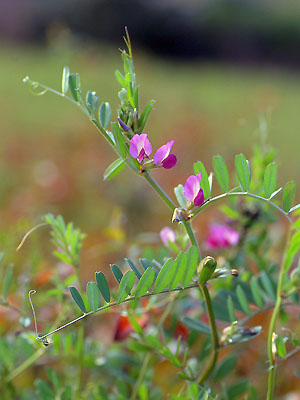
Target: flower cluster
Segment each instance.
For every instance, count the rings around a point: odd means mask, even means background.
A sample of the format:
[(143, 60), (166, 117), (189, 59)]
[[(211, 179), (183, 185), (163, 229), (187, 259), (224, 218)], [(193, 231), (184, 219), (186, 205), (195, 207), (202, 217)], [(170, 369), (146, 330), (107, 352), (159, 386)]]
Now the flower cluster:
[(149, 168), (158, 167), (162, 167), (166, 169), (170, 169), (177, 164), (177, 158), (174, 154), (170, 154), (171, 149), (174, 143), (174, 140), (171, 141), (162, 146), (155, 152), (152, 160), (149, 160), (149, 157), (152, 152), (152, 145), (148, 138), (147, 134), (143, 133), (144, 134), (135, 134), (130, 141), (129, 153), (132, 157), (137, 159), (139, 163), (145, 165), (144, 159), (146, 159), (148, 169)]

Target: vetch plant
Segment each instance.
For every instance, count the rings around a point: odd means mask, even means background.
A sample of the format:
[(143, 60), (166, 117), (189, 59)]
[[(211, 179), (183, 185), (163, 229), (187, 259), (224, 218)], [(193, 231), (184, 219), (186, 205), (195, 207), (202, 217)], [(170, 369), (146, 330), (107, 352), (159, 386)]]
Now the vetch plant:
[[(300, 351), (299, 341), (291, 315), (288, 330), (279, 329), (277, 324), (283, 311), (289, 316), (289, 307), (299, 306), (299, 266), (294, 266), (300, 247), (300, 233), (299, 204), (294, 206), (295, 182), (288, 182), (283, 189), (277, 187), (277, 167), (270, 152), (264, 149), (257, 150), (253, 170), (243, 153), (235, 157), (235, 177), (231, 178), (224, 159), (219, 154), (213, 158), (213, 172), (208, 174), (204, 165), (200, 160), (193, 165), (193, 174), (174, 189), (176, 203), (156, 181), (153, 176), (157, 167), (168, 169), (175, 167), (178, 158), (170, 152), (174, 144), (173, 139), (157, 148), (151, 160), (152, 146), (145, 129), (154, 104), (152, 99), (142, 110), (140, 106), (140, 88), (136, 81), (129, 35), (124, 38), (128, 49), (121, 52), (125, 73), (116, 72), (116, 77), (121, 87), (119, 94), (120, 104), (114, 123), (110, 104), (104, 101), (99, 105), (100, 100), (95, 92), (89, 91), (84, 97), (79, 75), (71, 73), (68, 67), (63, 69), (62, 91), (58, 92), (27, 77), (23, 80), (33, 93), (42, 94), (51, 92), (67, 99), (78, 106), (103, 135), (118, 157), (104, 172), (105, 179), (112, 179), (127, 166), (137, 175), (145, 179), (168, 208), (176, 233), (168, 227), (161, 229), (160, 236), (168, 254), (159, 258), (141, 256), (137, 261), (126, 257), (122, 268), (115, 264), (110, 265), (117, 289), (112, 290), (103, 271), (95, 272), (95, 280), (87, 283), (85, 289), (80, 278), (80, 252), (84, 235), (70, 223), (66, 225), (62, 217), (45, 216), (44, 221), (50, 228), (56, 258), (73, 267), (73, 271), (63, 283), (57, 278), (51, 291), (64, 311), (60, 314), (69, 317), (73, 304), (81, 315), (62, 323), (59, 317), (53, 328), (41, 334), (36, 321), (36, 340), (48, 346), (51, 337), (58, 352), (67, 341), (69, 348), (75, 341), (74, 365), (77, 369), (76, 385), (62, 384), (55, 371), (51, 370), (48, 382), (39, 379), (36, 383), (36, 390), (41, 399), (86, 399), (162, 399), (168, 397), (174, 399), (276, 399), (276, 371)], [(100, 349), (100, 343), (88, 342), (84, 323), (90, 316), (121, 308), (125, 313), (119, 321), (115, 337), (117, 341), (130, 336), (122, 354), (133, 360), (129, 366), (110, 364), (110, 349)], [(264, 388), (255, 388), (255, 379), (245, 376), (241, 378), (234, 372), (238, 359), (243, 353), (243, 344), (235, 349), (234, 345), (257, 339), (263, 328), (254, 324), (256, 315), (271, 312), (270, 322), (263, 327), (268, 332), (266, 348), (262, 352), (261, 369), (267, 382)], [(235, 220), (235, 229), (219, 223), (212, 224), (203, 244), (199, 242), (192, 226), (192, 221), (209, 206), (219, 204), (227, 219)], [(267, 234), (274, 220), (274, 211), (284, 216), (289, 223), (289, 233), (279, 266), (272, 258)], [(164, 388), (153, 388), (152, 378), (157, 360), (166, 359), (172, 371), (173, 388), (167, 392)], [(45, 348), (39, 347), (37, 355), (14, 368), (4, 368), (4, 393), (8, 393), (12, 380), (45, 353)], [(5, 305), (12, 274), (12, 267), (8, 267), (5, 275), (2, 300)], [(98, 385), (92, 378), (95, 373), (99, 382), (99, 371), (106, 376)], [(177, 326), (184, 326), (185, 335), (176, 335)], [(217, 251), (219, 258), (214, 258), (206, 251)], [(67, 335), (74, 325), (75, 339)], [(104, 355), (99, 359), (94, 356), (95, 349)], [(65, 286), (69, 286), (69, 297), (65, 296)], [(221, 190), (221, 194), (215, 194), (217, 183)], [(228, 206), (221, 200), (229, 200)], [(88, 378), (88, 366), (92, 371)], [(116, 381), (114, 375), (122, 378)], [(235, 185), (229, 186), (234, 179)]]

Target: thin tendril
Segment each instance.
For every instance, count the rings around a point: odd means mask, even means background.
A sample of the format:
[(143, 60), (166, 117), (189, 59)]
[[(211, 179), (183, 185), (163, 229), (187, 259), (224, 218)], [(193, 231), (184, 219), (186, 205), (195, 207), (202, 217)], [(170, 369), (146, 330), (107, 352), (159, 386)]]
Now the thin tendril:
[(42, 223), (40, 224), (39, 224), (30, 229), (24, 236), (17, 248), (16, 251), (20, 250), (20, 249), (23, 245), (28, 236), (34, 231), (39, 228), (46, 225), (49, 225), (49, 223)]
[(35, 311), (31, 297), (31, 295), (36, 293), (36, 290), (30, 290), (28, 294), (29, 299), (32, 310), (34, 321), (35, 326), (36, 338), (39, 339), (39, 335), (37, 325), (36, 315)]

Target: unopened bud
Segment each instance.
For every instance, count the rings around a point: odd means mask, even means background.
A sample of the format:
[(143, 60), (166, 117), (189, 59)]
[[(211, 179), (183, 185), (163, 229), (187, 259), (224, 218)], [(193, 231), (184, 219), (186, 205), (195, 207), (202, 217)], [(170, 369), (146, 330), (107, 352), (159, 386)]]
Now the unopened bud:
[(207, 255), (200, 263), (197, 270), (199, 276), (198, 281), (199, 285), (206, 283), (209, 279), (211, 279), (214, 273), (217, 266), (217, 262), (211, 257)]
[(292, 282), (294, 287), (300, 288), (300, 270), (299, 266), (293, 270), (290, 275), (291, 282)]
[(126, 132), (130, 130), (130, 128), (125, 124), (126, 123), (121, 120), (123, 119), (118, 118), (118, 122), (121, 128)]

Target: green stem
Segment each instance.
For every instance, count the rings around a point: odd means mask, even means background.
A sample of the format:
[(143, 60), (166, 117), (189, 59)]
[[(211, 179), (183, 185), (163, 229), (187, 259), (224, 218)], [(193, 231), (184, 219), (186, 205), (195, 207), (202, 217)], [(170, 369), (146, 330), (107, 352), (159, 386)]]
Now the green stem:
[(184, 226), (188, 235), (192, 245), (197, 247), (199, 256), (199, 259), (201, 259), (201, 253), (198, 241), (197, 240), (190, 221), (183, 221)]
[(144, 177), (147, 181), (152, 187), (158, 195), (172, 211), (174, 211), (176, 207), (176, 205), (171, 199), (160, 186), (154, 179), (147, 170), (143, 174)]
[(81, 393), (82, 379), (83, 372), (84, 356), (84, 324), (81, 324), (78, 331), (78, 337), (77, 341), (78, 349), (78, 365), (77, 384), (77, 393), (79, 394)]
[(192, 213), (194, 217), (210, 205), (218, 201), (219, 200), (229, 197), (244, 196), (254, 198), (257, 200), (262, 201), (269, 204), (276, 209), (289, 220), (289, 222), (293, 224), (293, 220), (290, 218), (289, 213), (286, 212), (277, 205), (270, 200), (260, 196), (247, 192), (228, 192), (223, 194), (207, 200), (203, 205), (195, 209), (196, 210)]
[(266, 400), (272, 400), (275, 386), (275, 376), (277, 364), (276, 366), (276, 360), (272, 350), (273, 334), (278, 316), (281, 307), (282, 301), (282, 290), (284, 281), (285, 273), (286, 273), (284, 268), (286, 260), (287, 254), (287, 249), (289, 244), (290, 238), (290, 233), (286, 245), (286, 249), (284, 253), (284, 257), (282, 259), (278, 280), (278, 284), (277, 288), (275, 305), (273, 310), (271, 318), (268, 332), (267, 347), (269, 362), (269, 367), (268, 384), (267, 395)]
[[(112, 302), (101, 307), (95, 311), (91, 311), (82, 315), (79, 317), (73, 320), (42, 336), (37, 337), (38, 340), (41, 341), (45, 340), (47, 337), (52, 335), (62, 330), (67, 327), (72, 325), (81, 320), (91, 315), (92, 315), (109, 308), (115, 306), (125, 303), (129, 301), (135, 300), (137, 298), (134, 296), (130, 296), (120, 303), (116, 302)], [(149, 292), (139, 298), (147, 297), (155, 295), (163, 294), (177, 291), (181, 291), (198, 287), (198, 284), (194, 283), (190, 285), (183, 288), (182, 287), (178, 287), (174, 289), (171, 291), (169, 289), (165, 289), (158, 293)]]
[(5, 379), (6, 384), (7, 383), (11, 381), (17, 376), (20, 374), (30, 366), (37, 360), (45, 353), (46, 349), (41, 347), (21, 364), (7, 375)]
[(209, 318), (212, 337), (212, 352), (208, 364), (205, 369), (198, 378), (198, 382), (201, 386), (213, 371), (215, 367), (218, 358), (219, 350), (219, 345), (218, 334), (212, 304), (208, 289), (205, 284), (199, 287), (204, 297), (206, 305)]
[(137, 380), (134, 387), (131, 395), (130, 400), (135, 400), (138, 393), (139, 388), (141, 385), (143, 381), (149, 363), (151, 358), (151, 352), (148, 352), (145, 356), (143, 361), (141, 369)]

